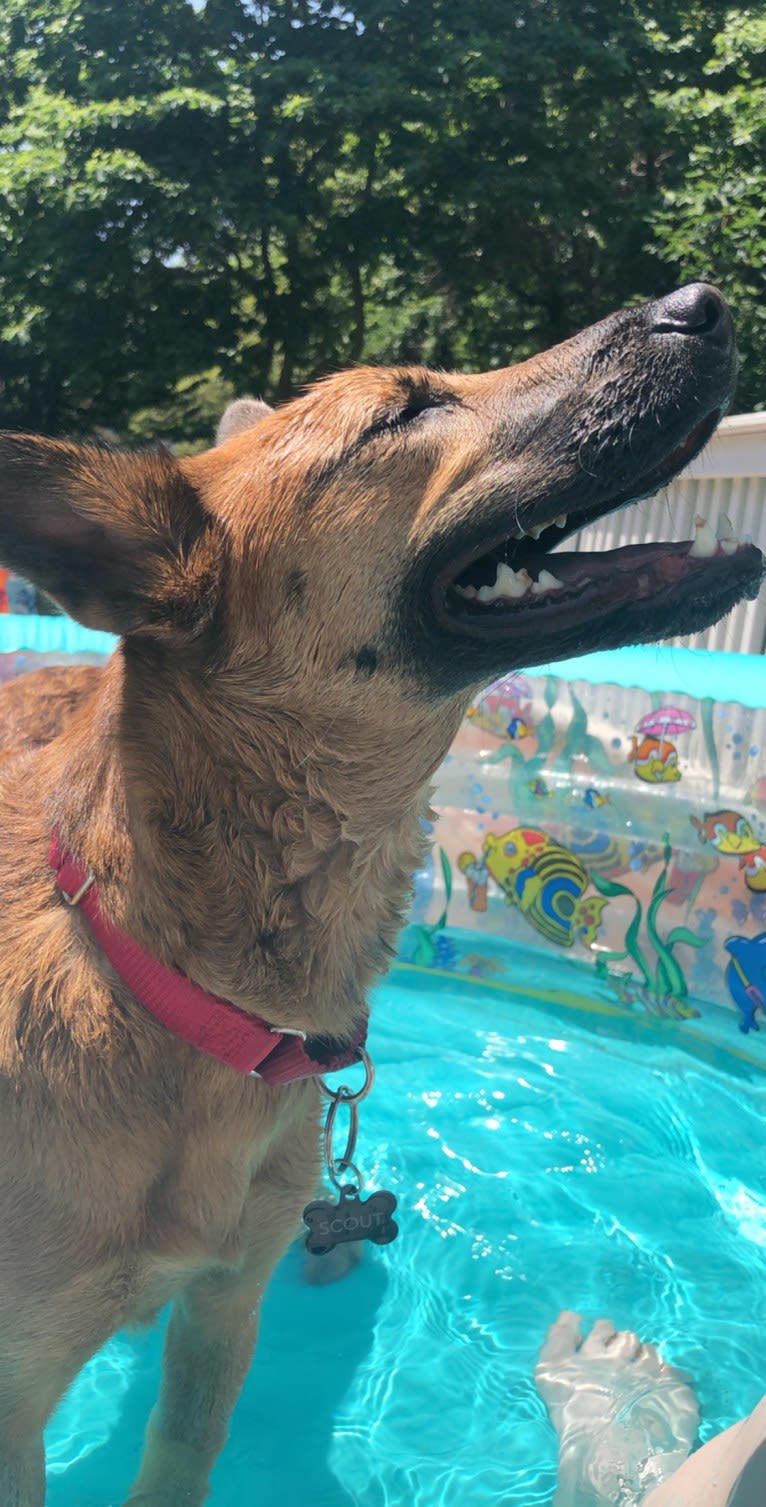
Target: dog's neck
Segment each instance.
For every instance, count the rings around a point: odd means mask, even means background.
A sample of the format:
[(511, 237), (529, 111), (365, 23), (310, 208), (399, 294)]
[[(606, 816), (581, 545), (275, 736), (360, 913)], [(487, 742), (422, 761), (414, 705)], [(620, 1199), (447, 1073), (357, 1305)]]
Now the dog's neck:
[(201, 987), (280, 1025), (340, 1038), (352, 1030), (374, 977), (386, 968), (409, 901), (412, 872), (423, 862), (428, 783), (460, 720), (457, 705), (430, 720), (400, 710), (388, 746), (379, 727), (330, 709), (309, 719), (265, 705), (245, 723), (223, 700), (201, 724), (196, 699), (180, 685), (133, 681), (115, 658), (96, 701), (66, 735), (66, 762), (50, 810), (66, 844), (95, 869), (107, 913), (158, 958), (188, 974)]

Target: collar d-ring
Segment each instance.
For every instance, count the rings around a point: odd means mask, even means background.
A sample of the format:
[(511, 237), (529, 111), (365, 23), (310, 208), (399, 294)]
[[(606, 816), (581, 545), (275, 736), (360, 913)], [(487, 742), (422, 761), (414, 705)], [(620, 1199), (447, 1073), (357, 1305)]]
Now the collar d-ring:
[(360, 1061), (365, 1070), (365, 1079), (360, 1089), (356, 1091), (351, 1090), (348, 1085), (342, 1084), (336, 1089), (329, 1086), (322, 1076), (318, 1080), (320, 1090), (329, 1099), (348, 1104), (359, 1104), (370, 1092), (375, 1082), (375, 1072), (374, 1065), (369, 1054), (362, 1046), (359, 1050)]

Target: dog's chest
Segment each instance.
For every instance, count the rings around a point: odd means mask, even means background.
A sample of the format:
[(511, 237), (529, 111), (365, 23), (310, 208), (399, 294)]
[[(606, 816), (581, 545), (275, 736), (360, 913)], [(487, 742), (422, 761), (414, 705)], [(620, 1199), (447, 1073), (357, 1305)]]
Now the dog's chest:
[(167, 1166), (148, 1191), (145, 1209), (146, 1242), (140, 1259), (141, 1273), (137, 1288), (136, 1317), (150, 1316), (192, 1278), (209, 1269), (225, 1267), (233, 1271), (258, 1263), (260, 1248), (273, 1242), (275, 1222), (299, 1225), (301, 1209), (317, 1186), (316, 1095), (305, 1085), (296, 1085), (294, 1090), (281, 1090), (269, 1113), (260, 1112), (250, 1120), (236, 1113), (190, 1125), (177, 1141)]

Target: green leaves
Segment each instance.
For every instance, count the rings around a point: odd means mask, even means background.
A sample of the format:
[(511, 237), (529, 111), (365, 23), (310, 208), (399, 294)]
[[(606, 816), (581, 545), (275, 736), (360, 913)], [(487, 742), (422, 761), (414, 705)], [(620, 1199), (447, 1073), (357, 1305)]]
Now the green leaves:
[(734, 302), (743, 354), (740, 403), (766, 402), (766, 294), (763, 250), (765, 25), (760, 7), (670, 0), (594, 0), (583, 8), (555, 0), (419, 0), (419, 5), (359, 0), (351, 8), (323, 0), (274, 0), (267, 6), (231, 0), (4, 0), (0, 17), (0, 307), (3, 425), (55, 431), (103, 426), (144, 435), (175, 433), (187, 443), (209, 440), (207, 399), (182, 414), (183, 393), (239, 390), (283, 397), (319, 373), (354, 360), (408, 360), (484, 368), (523, 358), (626, 301), (656, 293), (685, 278), (707, 276), (722, 282)]
[(654, 246), (664, 261), (685, 276), (703, 277), (720, 283), (733, 305), (743, 359), (737, 391), (738, 407), (758, 409), (766, 405), (766, 52), (766, 19), (761, 5), (725, 9), (701, 59), (701, 76), (695, 83), (657, 95), (657, 104), (665, 119), (665, 131), (678, 166), (669, 178), (652, 220)]

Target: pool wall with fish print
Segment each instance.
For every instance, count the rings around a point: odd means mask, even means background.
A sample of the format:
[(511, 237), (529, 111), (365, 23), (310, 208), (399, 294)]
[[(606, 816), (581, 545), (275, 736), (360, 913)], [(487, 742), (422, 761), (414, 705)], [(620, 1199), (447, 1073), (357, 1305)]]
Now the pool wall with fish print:
[(508, 675), (477, 697), (437, 778), (432, 858), (418, 876), (413, 913), (399, 950), (402, 965), (482, 978), (494, 987), (512, 988), (515, 949), (542, 949), (563, 959), (561, 1002), (602, 1014), (620, 1013), (711, 1038), (766, 1065), (766, 663), (760, 658), (673, 649), (650, 649), (597, 656), (531, 673)]
[[(416, 877), (413, 907), (395, 968), (481, 981), (489, 988), (514, 991), (514, 961), (522, 949), (528, 963), (539, 950), (559, 956), (561, 985), (550, 1005), (633, 1017), (647, 1025), (675, 1027), (766, 1065), (766, 663), (762, 657), (669, 648), (649, 648), (588, 657), (532, 672), (507, 675), (476, 698), (437, 777), (430, 857)], [(4, 615), (0, 617), (0, 682), (61, 660), (100, 663), (115, 644), (109, 635), (88, 632), (65, 618)]]

